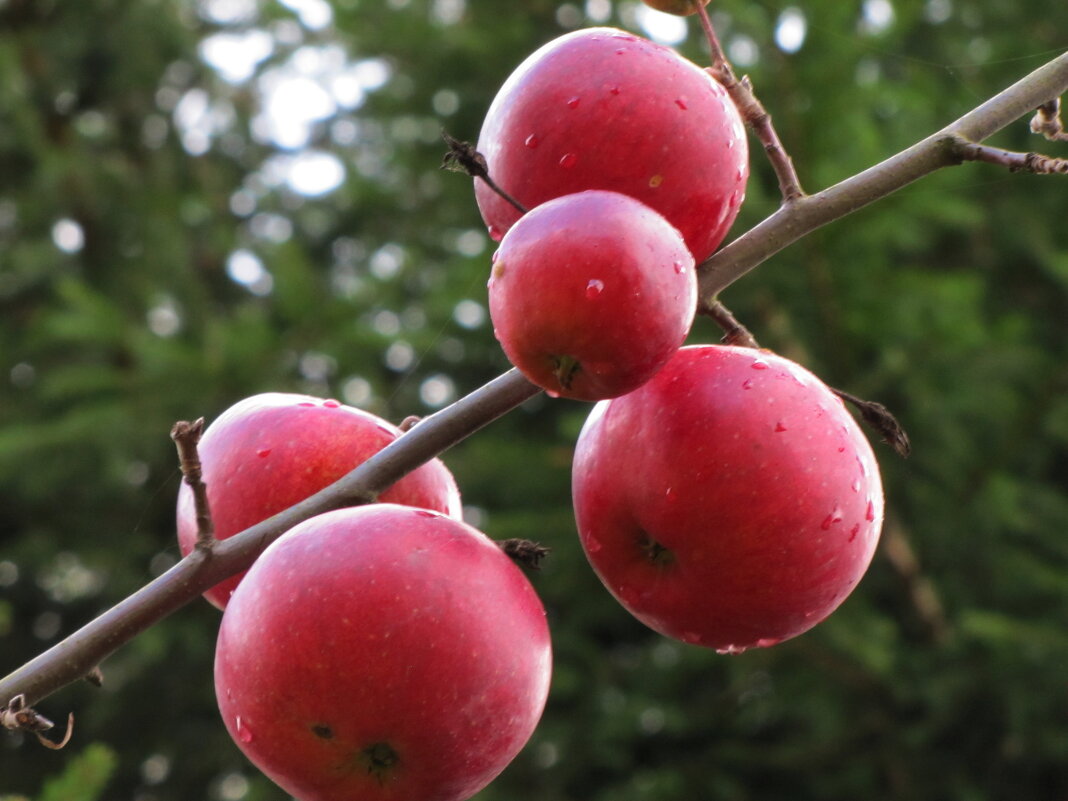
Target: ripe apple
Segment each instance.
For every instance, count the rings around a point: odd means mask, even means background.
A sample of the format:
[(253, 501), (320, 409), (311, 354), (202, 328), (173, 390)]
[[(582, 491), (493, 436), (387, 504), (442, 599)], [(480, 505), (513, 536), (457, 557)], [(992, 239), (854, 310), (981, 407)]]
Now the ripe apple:
[(265, 550), (236, 590), (223, 615), (215, 657), (215, 688), (221, 716), (238, 747), (270, 778), (301, 801), (456, 801), (470, 797), (493, 779), (514, 758), (534, 730), (546, 700), (551, 670), (550, 640), (543, 607), (526, 577), (490, 539), (466, 524), (437, 513), (388, 503), (327, 512), (293, 528)]
[[(722, 240), (736, 216), (744, 195), (748, 172), (748, 151), (741, 117), (724, 89), (710, 75), (671, 49), (622, 31), (601, 27), (573, 32), (555, 39), (530, 55), (506, 80), (488, 110), (477, 144), (494, 182), (529, 209), (555, 197), (590, 189), (615, 191), (632, 196), (658, 211), (681, 232), (697, 263), (705, 259)], [(480, 180), (475, 181), (476, 200), (492, 237), (499, 239), (519, 218), (520, 212)]]
[[(642, 0), (645, 4), (659, 11), (675, 15), (684, 16), (695, 14), (699, 8), (693, 0)], [(701, 5), (707, 5), (711, 0), (701, 0)]]
[[(246, 398), (228, 409), (206, 428), (198, 447), (216, 539), (225, 539), (289, 507), (333, 483), (400, 436), (400, 430), (377, 416), (335, 401), (289, 393), (265, 393)], [(437, 510), (458, 518), (462, 515), (459, 493), (452, 475), (440, 460), (432, 460), (396, 483), (380, 496), (381, 500)], [(195, 547), (197, 531), (192, 490), (183, 482), (177, 500), (177, 534), (183, 556)], [(204, 594), (211, 603), (222, 610), (242, 576), (238, 575), (221, 582)]]
[(805, 368), (770, 352), (727, 346), (683, 347), (652, 380), (631, 394), (596, 405), (579, 437), (573, 467), (573, 495), (578, 531), (589, 561), (609, 591), (637, 618), (662, 634), (729, 653), (772, 644), (802, 633), (828, 616), (856, 586), (871, 560), (880, 532), (884, 503), (878, 468), (870, 445), (838, 397)]
[(695, 313), (697, 287), (693, 260), (679, 232), (659, 214), (635, 199), (615, 192), (592, 190), (550, 200), (524, 215), (506, 234), (496, 252), (488, 286), (490, 312), (496, 336), (511, 361), (532, 381), (553, 394), (584, 400), (598, 400), (629, 392), (648, 380), (684, 342)]

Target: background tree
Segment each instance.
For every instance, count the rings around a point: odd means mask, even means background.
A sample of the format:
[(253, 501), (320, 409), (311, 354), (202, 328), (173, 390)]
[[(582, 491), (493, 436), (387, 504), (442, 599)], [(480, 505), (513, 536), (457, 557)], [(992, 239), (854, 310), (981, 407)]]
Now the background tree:
[[(271, 389), (333, 395), (396, 420), (436, 409), (507, 368), (486, 319), (484, 287), (490, 252), (466, 179), (439, 172), (441, 127), (473, 141), (488, 103), (509, 71), (536, 46), (570, 27), (606, 23), (673, 39), (679, 33), (635, 3), (530, 1), (510, 10), (491, 0), (112, 2), (4, 2), (0, 11), (0, 652), (12, 669), (175, 562), (173, 503), (178, 477), (168, 431), (174, 419), (216, 415), (240, 397)], [(1067, 793), (1068, 548), (1062, 535), (1068, 515), (1068, 237), (1064, 181), (969, 165), (935, 175), (802, 240), (724, 294), (764, 345), (805, 364), (833, 385), (888, 403), (912, 434), (914, 454), (906, 463), (881, 449), (890, 513), (883, 546), (861, 588), (828, 622), (793, 642), (731, 658), (665, 641), (633, 621), (603, 592), (578, 550), (569, 503), (570, 449), (589, 406), (539, 397), (446, 454), (474, 522), (495, 537), (530, 536), (554, 548), (535, 584), (549, 609), (557, 660), (548, 711), (528, 749), (480, 798), (709, 799), (866, 797), (891, 799), (1050, 798)], [(1037, 2), (818, 0), (803, 4), (714, 2), (716, 26), (738, 71), (750, 74), (809, 190), (826, 187), (919, 140), (1064, 49), (1068, 9)], [(217, 717), (209, 676), (218, 612), (198, 602), (135, 640), (104, 665), (104, 687), (73, 687), (41, 707), (55, 720), (77, 711), (75, 741), (57, 755), (16, 734), (0, 737), (0, 792), (53, 799), (283, 799), (235, 750)], [(757, 153), (737, 233), (765, 217), (779, 202), (775, 178)], [(1030, 134), (1023, 120), (991, 143), (1067, 155)], [(68, 765), (104, 773), (116, 766), (100, 795), (89, 780), (55, 779)], [(707, 60), (694, 23), (678, 49), (698, 61)], [(716, 341), (719, 329), (702, 319), (693, 339)]]

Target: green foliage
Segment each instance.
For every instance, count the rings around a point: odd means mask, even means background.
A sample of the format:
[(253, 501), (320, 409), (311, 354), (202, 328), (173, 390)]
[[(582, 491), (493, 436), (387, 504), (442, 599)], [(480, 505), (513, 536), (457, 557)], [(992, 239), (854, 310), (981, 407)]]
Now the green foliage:
[[(337, 0), (325, 28), (302, 23), (293, 3), (252, 3), (252, 17), (234, 22), (210, 18), (211, 3), (5, 2), (0, 4), (0, 639), (4, 670), (15, 667), (173, 563), (176, 462), (167, 434), (174, 420), (215, 415), (243, 396), (271, 389), (339, 397), (398, 421), (475, 388), (507, 367), (484, 313), (490, 250), (466, 179), (440, 171), (440, 128), (471, 141), (499, 84), (527, 53), (573, 24), (638, 25), (634, 3)], [(891, 521), (915, 555), (918, 577), (881, 551), (857, 593), (827, 622), (794, 642), (729, 658), (663, 640), (624, 615), (589, 571), (576, 541), (568, 491), (571, 448), (588, 406), (537, 398), (446, 454), (474, 519), (492, 536), (538, 538), (554, 551), (534, 583), (548, 607), (557, 661), (549, 709), (529, 748), (480, 798), (639, 801), (856, 798), (919, 801), (1061, 798), (1068, 794), (1068, 695), (1063, 684), (1068, 657), (1068, 495), (1068, 198), (1062, 178), (1011, 175), (988, 165), (965, 165), (928, 178), (795, 244), (723, 294), (764, 345), (802, 362), (834, 385), (887, 404), (910, 430), (915, 452), (906, 463), (880, 448)], [(1068, 5), (1031, 0), (895, 2), (885, 28), (864, 19), (879, 3), (725, 0), (712, 5), (727, 50), (757, 56), (738, 70), (750, 74), (810, 192), (853, 174), (940, 128), (1063, 49)], [(104, 663), (105, 687), (75, 686), (45, 701), (42, 712), (58, 720), (76, 709), (75, 743), (57, 755), (15, 735), (0, 735), (2, 792), (53, 800), (98, 797), (113, 766), (107, 797), (151, 801), (286, 801), (238, 752), (217, 720), (210, 678), (217, 612), (197, 603), (149, 631)], [(388, 67), (388, 80), (311, 125), (310, 147), (340, 158), (346, 176), (337, 191), (305, 196), (285, 183), (284, 149), (263, 133), (257, 80), (314, 61)], [(212, 34), (265, 31), (274, 43), (247, 81), (227, 81), (212, 67), (202, 43)], [(763, 218), (778, 205), (776, 180), (754, 147), (752, 178), (735, 234)], [(777, 48), (774, 34), (788, 7), (803, 8), (808, 32), (797, 53)], [(1023, 119), (991, 143), (1066, 157), (1064, 147), (1031, 136)], [(271, 286), (227, 273), (235, 251), (260, 264)], [(680, 50), (699, 62), (704, 53), (693, 22)], [(712, 342), (719, 333), (700, 320), (693, 339)]]

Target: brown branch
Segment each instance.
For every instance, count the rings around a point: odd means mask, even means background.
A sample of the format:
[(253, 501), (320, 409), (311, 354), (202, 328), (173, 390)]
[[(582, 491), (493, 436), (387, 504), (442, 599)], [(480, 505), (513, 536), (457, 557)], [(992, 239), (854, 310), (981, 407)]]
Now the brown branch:
[(960, 145), (962, 158), (966, 161), (982, 162), (1004, 167), (1013, 172), (1025, 172), (1044, 175), (1053, 174), (1068, 174), (1068, 159), (1050, 157), (1032, 152), (1024, 153), (1006, 150), (970, 142)]
[(701, 306), (705, 307), (715, 300), (719, 292), (779, 251), (816, 229), (868, 205), (937, 170), (962, 163), (960, 143), (979, 142), (1068, 90), (1068, 52), (1042, 66), (940, 131), (882, 162), (817, 194), (806, 196), (784, 205), (763, 221), (714, 254), (699, 266)]
[(701, 309), (701, 313), (713, 319), (724, 331), (724, 335), (721, 340), (722, 344), (753, 348), (760, 348), (756, 339), (751, 333), (719, 299), (715, 299)]
[(26, 705), (31, 705), (86, 675), (115, 650), (163, 618), (192, 601), (221, 580), (246, 570), (267, 545), (298, 523), (313, 516), (378, 494), (420, 465), (451, 447), (541, 391), (513, 369), (436, 413), (421, 420), (419, 424), (332, 485), (292, 507), (232, 537), (216, 542), (211, 551), (196, 549), (163, 574), (0, 681), (0, 701), (21, 695)]
[(746, 124), (751, 128), (761, 143), (777, 177), (784, 203), (789, 204), (805, 195), (795, 168), (774, 127), (771, 116), (755, 95), (750, 79), (746, 76), (738, 80), (724, 53), (705, 6), (695, 2), (697, 13), (710, 48), (712, 65), (708, 72), (725, 88)]
[(1030, 124), (1032, 132), (1043, 135), (1047, 139), (1051, 141), (1068, 141), (1068, 134), (1060, 117), (1060, 98), (1058, 97), (1039, 106)]
[(202, 417), (193, 422), (179, 421), (173, 425), (170, 435), (176, 446), (184, 482), (189, 486), (193, 494), (197, 531), (196, 548), (209, 550), (215, 541), (214, 530), (207, 493), (207, 488), (202, 479), (202, 467), (197, 448), (204, 428), (204, 418)]

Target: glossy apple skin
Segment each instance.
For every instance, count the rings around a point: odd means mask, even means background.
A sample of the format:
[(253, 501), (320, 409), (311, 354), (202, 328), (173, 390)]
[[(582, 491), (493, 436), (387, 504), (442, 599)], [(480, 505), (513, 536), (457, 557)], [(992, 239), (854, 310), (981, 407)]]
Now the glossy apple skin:
[(654, 375), (682, 344), (692, 324), (696, 306), (697, 286), (693, 260), (680, 235), (662, 216), (640, 202), (619, 193), (594, 190), (556, 198), (533, 209), (508, 231), (495, 255), (488, 287), (489, 307), (495, 333), (511, 362), (534, 382), (554, 395), (590, 401), (617, 396), (635, 389)]
[[(645, 4), (657, 10), (662, 12), (680, 16), (687, 16), (697, 13), (697, 8), (691, 0), (642, 0)], [(701, 4), (707, 6), (710, 0), (702, 0)]]
[(684, 347), (652, 380), (634, 393), (596, 405), (579, 437), (573, 467), (573, 497), (579, 534), (589, 561), (609, 591), (638, 619), (662, 634), (730, 654), (797, 636), (826, 618), (851, 593), (870, 563), (881, 529), (884, 504), (878, 467), (869, 443), (840, 400), (819, 379), (795, 363), (765, 351), (725, 346)]
[[(612, 28), (591, 28), (563, 35), (531, 54), (506, 80), (488, 110), (477, 146), (488, 162), (489, 173), (496, 183), (529, 209), (555, 197), (591, 189), (621, 192), (648, 204), (680, 230), (697, 263), (705, 259), (723, 239), (742, 203), (748, 176), (748, 151), (742, 120), (725, 90), (705, 72), (667, 47)], [(477, 203), (492, 237), (499, 239), (518, 219), (521, 214), (480, 180), (474, 181)]]
[[(491, 540), (464, 523), (436, 513), (387, 503), (320, 514), (286, 533), (262, 554), (235, 592), (223, 615), (215, 659), (215, 687), (220, 713), (235, 743), (267, 776), (301, 801), (454, 801), (470, 797), (502, 771), (528, 740), (543, 710), (551, 674), (551, 647), (544, 609), (528, 580)], [(368, 756), (377, 753), (388, 758), (375, 764)]]
[[(225, 539), (282, 511), (335, 482), (402, 434), (399, 429), (373, 414), (330, 400), (292, 393), (264, 393), (244, 399), (225, 411), (205, 429), (198, 447), (216, 538)], [(462, 514), (459, 491), (451, 474), (440, 460), (432, 460), (402, 479), (381, 495), (380, 500), (441, 511), (460, 519)], [(177, 500), (177, 533), (183, 557), (195, 547), (197, 529), (192, 492), (183, 481)], [(217, 584), (204, 597), (221, 610), (242, 578), (240, 574)]]

